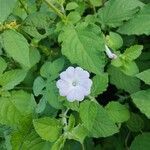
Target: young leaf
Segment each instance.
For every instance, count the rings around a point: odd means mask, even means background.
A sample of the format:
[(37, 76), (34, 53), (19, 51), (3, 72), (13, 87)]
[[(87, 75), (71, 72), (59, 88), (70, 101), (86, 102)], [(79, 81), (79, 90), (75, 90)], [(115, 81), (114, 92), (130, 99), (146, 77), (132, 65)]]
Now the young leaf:
[(150, 108), (149, 110), (150, 106), (150, 90), (141, 90), (143, 91), (139, 91), (137, 92), (132, 94), (131, 97), (136, 106), (139, 108), (142, 113), (144, 113), (150, 120)]
[(147, 133), (143, 133), (137, 136), (136, 136), (134, 140), (131, 144), (130, 150), (149, 150), (150, 146), (150, 134), (148, 131)]
[(108, 72), (110, 75), (110, 82), (115, 85), (118, 89), (122, 89), (130, 93), (132, 93), (136, 92), (140, 90), (140, 82), (136, 77), (132, 77), (125, 74), (117, 68), (112, 66), (110, 66), (108, 70)]
[(17, 125), (21, 124), (21, 126), (23, 122), (28, 122), (30, 117), (31, 119), (36, 105), (34, 99), (32, 95), (27, 93), (23, 91), (13, 91), (10, 97), (0, 97), (0, 110), (4, 110), (0, 112), (0, 122), (1, 124), (10, 125)]
[(90, 0), (90, 1), (93, 6), (101, 6), (102, 4), (102, 0)]
[(125, 74), (129, 76), (133, 76), (137, 74), (138, 72), (139, 74), (139, 69), (137, 65), (134, 61), (128, 61), (124, 60), (122, 66), (120, 68), (121, 71)]
[(106, 36), (106, 42), (108, 46), (109, 47), (114, 50), (117, 50), (122, 47), (123, 43), (123, 41), (122, 37), (118, 34), (114, 32), (110, 32), (109, 35)]
[(7, 30), (2, 33), (2, 42), (4, 43), (2, 43), (5, 50), (8, 54), (11, 57), (22, 65), (29, 68), (30, 66), (29, 49), (29, 45), (27, 41), (23, 36), (23, 35), (13, 30)]
[(123, 22), (123, 21), (128, 20), (133, 17), (134, 14), (138, 11), (137, 7), (142, 7), (144, 4), (141, 2), (137, 0), (108, 0), (110, 1), (106, 2), (104, 7), (99, 10), (98, 15), (99, 21), (103, 26), (116, 27), (120, 26)]
[(102, 51), (104, 51), (104, 44), (102, 36), (95, 33), (93, 26), (91, 26), (83, 27), (79, 26), (75, 28), (74, 26), (67, 26), (64, 31), (59, 38), (62, 42), (62, 54), (66, 56), (71, 62), (71, 63), (75, 63), (87, 70), (94, 73), (98, 74), (103, 70), (104, 62), (103, 55)]
[(148, 69), (136, 75), (136, 77), (137, 77), (143, 81), (147, 84), (149, 84), (150, 86), (150, 69)]
[(71, 2), (66, 5), (66, 10), (72, 10), (77, 8), (78, 6), (79, 5), (75, 2)]
[(7, 69), (7, 64), (3, 58), (1, 56), (0, 59), (0, 74), (4, 73), (2, 72), (5, 71), (6, 67)]
[(125, 105), (121, 105), (120, 103), (116, 102), (110, 102), (105, 108), (107, 111), (111, 119), (116, 123), (121, 123), (126, 121), (130, 118), (130, 114), (129, 111)]
[(86, 101), (82, 103), (81, 103), (80, 107), (80, 111), (79, 111), (81, 119), (83, 123), (83, 124), (88, 130), (90, 134), (90, 136), (98, 138), (99, 137), (106, 137), (114, 134), (118, 132), (118, 129), (114, 122), (112, 121), (111, 120), (107, 112), (103, 107), (96, 103), (92, 101)]
[(61, 134), (62, 130), (62, 126), (58, 120), (54, 118), (44, 117), (45, 118), (34, 119), (33, 122), (34, 127), (36, 131), (40, 136), (43, 139), (48, 141), (53, 142), (57, 140)]
[(140, 56), (142, 52), (143, 46), (141, 45), (133, 45), (135, 46), (131, 46), (131, 47), (126, 49), (125, 52), (124, 52), (122, 57), (125, 57), (125, 59), (130, 61), (134, 60)]
[(118, 33), (119, 32), (123, 34), (132, 35), (141, 35), (143, 34), (150, 35), (150, 4), (146, 4), (148, 5), (145, 5), (139, 13), (139, 14), (135, 16), (135, 17), (124, 24), (118, 29)]
[(105, 91), (106, 91), (108, 84), (108, 74), (100, 74), (102, 75), (98, 75), (94, 76), (93, 81), (92, 89), (91, 90), (91, 96), (97, 97), (95, 96), (97, 96)]
[(20, 81), (21, 83), (24, 79), (27, 73), (26, 71), (19, 69), (14, 69), (16, 70), (11, 70), (4, 73), (5, 74), (0, 75), (0, 85), (2, 86), (3, 90), (8, 90), (13, 89), (16, 85), (20, 84)]
[(74, 11), (73, 13), (73, 11), (69, 13), (67, 17), (68, 21), (70, 21), (74, 24), (78, 22), (81, 18), (80, 14), (78, 12)]
[(14, 8), (17, 1), (18, 0), (10, 0), (12, 1), (6, 0), (0, 0), (0, 23), (2, 23), (6, 20), (9, 15), (13, 10), (13, 8)]

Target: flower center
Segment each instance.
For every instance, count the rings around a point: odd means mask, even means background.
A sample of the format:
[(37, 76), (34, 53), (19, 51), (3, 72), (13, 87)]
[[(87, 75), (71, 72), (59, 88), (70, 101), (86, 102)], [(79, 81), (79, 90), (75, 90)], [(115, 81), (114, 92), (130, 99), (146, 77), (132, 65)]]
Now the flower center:
[(78, 82), (77, 84), (77, 81), (73, 81), (72, 84), (73, 86), (77, 86)]

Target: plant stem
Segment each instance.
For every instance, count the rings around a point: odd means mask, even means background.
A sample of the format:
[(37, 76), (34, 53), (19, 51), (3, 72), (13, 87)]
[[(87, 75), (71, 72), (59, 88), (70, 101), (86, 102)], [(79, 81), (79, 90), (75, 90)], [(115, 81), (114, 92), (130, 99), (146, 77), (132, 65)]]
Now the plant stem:
[(85, 149), (84, 143), (81, 143), (82, 147), (82, 150), (86, 150)]
[(96, 99), (93, 97), (89, 95), (90, 96), (88, 96), (90, 100), (96, 103), (98, 103)]
[(125, 144), (126, 150), (129, 150), (128, 144), (128, 140), (130, 136), (130, 132), (128, 132), (128, 133), (125, 140)]
[(16, 87), (13, 89), (21, 89), (28, 90), (32, 90), (32, 87)]
[(66, 116), (69, 110), (69, 108), (64, 112), (62, 112), (62, 121), (63, 125), (67, 126), (65, 125), (67, 125), (67, 121)]
[(59, 9), (58, 9), (51, 3), (47, 0), (44, 0), (44, 1), (49, 7), (51, 9), (63, 20), (66, 20), (66, 16), (62, 13), (61, 13)]
[(29, 13), (24, 4), (22, 1), (23, 0), (19, 0), (20, 3), (25, 11), (28, 16), (29, 14)]

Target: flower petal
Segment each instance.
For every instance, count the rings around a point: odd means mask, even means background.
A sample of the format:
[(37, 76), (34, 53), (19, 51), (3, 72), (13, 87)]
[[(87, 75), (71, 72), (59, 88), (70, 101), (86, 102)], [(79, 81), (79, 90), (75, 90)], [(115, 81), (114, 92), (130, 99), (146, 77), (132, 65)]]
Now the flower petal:
[(65, 81), (60, 79), (61, 80), (58, 80), (56, 84), (57, 88), (59, 88), (59, 92), (61, 96), (66, 96), (69, 92), (71, 90), (71, 86)]
[(90, 79), (82, 79), (81, 81), (80, 79), (79, 85), (83, 87), (88, 90), (91, 89), (92, 84), (92, 80)]
[(74, 73), (74, 67), (69, 67), (65, 70), (67, 71), (65, 71), (60, 74), (60, 78), (69, 82), (72, 82), (74, 79), (75, 78)]
[(68, 93), (67, 97), (68, 101), (73, 101), (77, 100), (78, 101), (82, 101), (84, 99), (85, 91), (86, 93), (85, 89), (84, 89), (81, 87), (77, 87), (73, 89)]
[(76, 67), (75, 69), (75, 73), (76, 77), (83, 78), (89, 78), (90, 74), (86, 71), (79, 67)]

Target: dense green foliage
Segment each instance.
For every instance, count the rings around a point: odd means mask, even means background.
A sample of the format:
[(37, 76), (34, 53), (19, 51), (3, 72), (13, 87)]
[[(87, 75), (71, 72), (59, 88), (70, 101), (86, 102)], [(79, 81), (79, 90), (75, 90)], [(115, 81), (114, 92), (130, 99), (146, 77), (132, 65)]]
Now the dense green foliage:
[[(150, 150), (150, 91), (149, 87), (150, 83), (150, 0), (0, 0), (0, 150), (102, 150)], [(88, 71), (93, 82), (90, 95), (80, 102), (76, 101), (70, 102), (64, 97), (60, 96), (56, 83), (59, 78), (59, 74), (69, 66), (78, 66)], [(105, 52), (106, 44), (117, 57), (113, 59), (108, 58)]]

